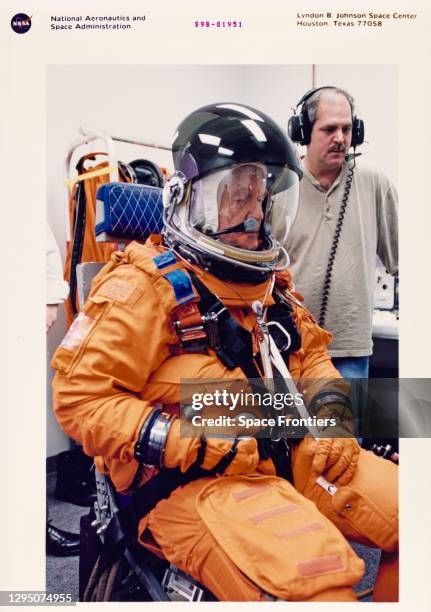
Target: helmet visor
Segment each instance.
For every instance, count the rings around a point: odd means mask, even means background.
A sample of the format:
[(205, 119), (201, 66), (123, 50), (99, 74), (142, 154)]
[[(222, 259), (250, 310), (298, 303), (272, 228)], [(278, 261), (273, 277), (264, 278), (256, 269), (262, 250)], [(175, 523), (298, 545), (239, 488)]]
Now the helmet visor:
[(285, 237), (296, 213), (298, 201), (298, 174), (287, 167), (270, 166), (260, 163), (245, 163), (212, 173), (193, 183), (188, 220), (190, 232), (197, 231), (223, 243), (237, 248), (254, 251), (267, 249), (273, 238), (278, 241)]

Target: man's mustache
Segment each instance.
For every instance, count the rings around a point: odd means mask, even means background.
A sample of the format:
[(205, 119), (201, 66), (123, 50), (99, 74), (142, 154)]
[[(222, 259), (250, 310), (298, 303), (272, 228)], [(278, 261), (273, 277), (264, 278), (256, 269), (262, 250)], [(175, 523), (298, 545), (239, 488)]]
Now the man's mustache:
[(329, 152), (344, 152), (346, 151), (346, 147), (343, 145), (338, 145), (331, 147), (329, 150)]

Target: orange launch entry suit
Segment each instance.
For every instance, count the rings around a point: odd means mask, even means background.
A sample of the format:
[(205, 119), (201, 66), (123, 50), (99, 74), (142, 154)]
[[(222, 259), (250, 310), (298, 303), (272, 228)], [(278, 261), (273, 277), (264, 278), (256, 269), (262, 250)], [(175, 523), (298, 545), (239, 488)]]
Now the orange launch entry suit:
[[(240, 441), (238, 455), (224, 476), (201, 478), (175, 490), (139, 522), (139, 537), (148, 528), (168, 560), (207, 586), (220, 601), (254, 601), (270, 596), (293, 601), (355, 601), (352, 586), (359, 581), (364, 571), (364, 562), (356, 556), (343, 535), (360, 543), (379, 547), (388, 553), (376, 585), (377, 599), (396, 600), (396, 555), (398, 548), (397, 498), (397, 466), (362, 449), (353, 479), (346, 485), (337, 484), (335, 496), (318, 485), (311, 464), (317, 443), (305, 438), (293, 451), (294, 485), (276, 475), (271, 460), (259, 461), (254, 438)], [(131, 243), (123, 253), (116, 252), (94, 281), (89, 299), (53, 357), (53, 366), (57, 371), (54, 381), (55, 412), (62, 429), (82, 445), (86, 454), (95, 457), (96, 469), (109, 474), (118, 492), (127, 492), (139, 467), (133, 453), (141, 429), (156, 402), (167, 412), (180, 401), (180, 379), (244, 379), (241, 369), (228, 370), (213, 352), (176, 354), (179, 342), (171, 317), (177, 305), (174, 290), (152, 259), (165, 248), (149, 242), (145, 245)], [(294, 379), (327, 380), (339, 377), (326, 351), (332, 336), (318, 326), (305, 308), (293, 303), (295, 323), (301, 334), (302, 348), (289, 356), (289, 369)], [(273, 304), (267, 282), (257, 285), (227, 283), (195, 268), (198, 278), (219, 298), (239, 323), (251, 331), (256, 319), (249, 305), (257, 299)], [(163, 465), (186, 471), (196, 459), (200, 440), (180, 437), (177, 419), (168, 434)], [(203, 467), (213, 468), (230, 447), (232, 442), (219, 440), (214, 446), (208, 445)], [(152, 477), (158, 470), (144, 465), (140, 485)], [(180, 260), (167, 271), (188, 268)]]

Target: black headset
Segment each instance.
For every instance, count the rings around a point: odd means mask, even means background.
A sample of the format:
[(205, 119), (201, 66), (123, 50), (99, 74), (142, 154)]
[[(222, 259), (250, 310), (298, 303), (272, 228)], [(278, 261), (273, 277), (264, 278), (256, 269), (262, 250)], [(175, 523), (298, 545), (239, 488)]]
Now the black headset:
[[(292, 141), (304, 145), (308, 145), (311, 139), (312, 125), (310, 121), (306, 101), (315, 93), (320, 90), (327, 89), (332, 89), (336, 90), (339, 88), (332, 86), (321, 86), (323, 87), (313, 88), (304, 94), (297, 104), (294, 110), (294, 114), (289, 118), (288, 125), (288, 134)], [(352, 135), (351, 146), (355, 147), (364, 143), (364, 122), (355, 115), (352, 119)], [(301, 106), (299, 114), (296, 114), (296, 110)]]

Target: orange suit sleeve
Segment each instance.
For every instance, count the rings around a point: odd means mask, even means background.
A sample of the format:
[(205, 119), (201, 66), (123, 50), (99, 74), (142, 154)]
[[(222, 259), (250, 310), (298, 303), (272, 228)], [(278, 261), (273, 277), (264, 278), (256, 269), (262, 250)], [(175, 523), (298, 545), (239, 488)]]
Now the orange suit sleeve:
[(131, 265), (122, 265), (105, 275), (99, 283), (53, 357), (52, 365), (57, 371), (53, 382), (55, 414), (62, 429), (75, 440), (81, 443), (86, 454), (126, 462), (133, 461), (134, 449), (141, 428), (151, 410), (149, 402), (141, 398), (148, 378), (170, 354), (169, 345), (175, 342), (175, 337), (165, 310), (150, 280), (144, 272)]

